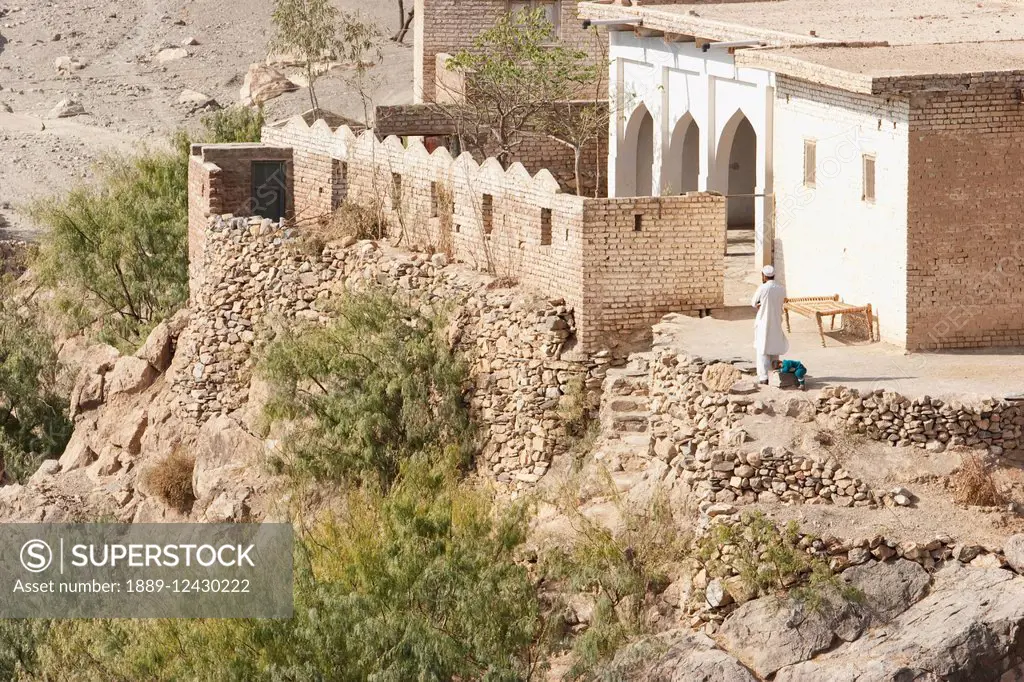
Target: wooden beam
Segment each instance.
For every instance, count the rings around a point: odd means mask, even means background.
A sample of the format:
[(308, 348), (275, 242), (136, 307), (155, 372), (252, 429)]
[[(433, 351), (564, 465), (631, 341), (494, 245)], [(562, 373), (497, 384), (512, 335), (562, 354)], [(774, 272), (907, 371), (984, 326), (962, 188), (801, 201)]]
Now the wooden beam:
[(695, 36), (677, 33), (666, 32), (662, 38), (667, 43), (680, 43), (695, 42)]
[(644, 26), (636, 26), (634, 32), (637, 37), (644, 38), (661, 37), (664, 33), (657, 29), (642, 27)]
[(704, 46), (712, 43), (716, 41), (710, 39), (697, 37), (695, 35), (694, 39), (695, 45), (698, 49), (703, 49)]

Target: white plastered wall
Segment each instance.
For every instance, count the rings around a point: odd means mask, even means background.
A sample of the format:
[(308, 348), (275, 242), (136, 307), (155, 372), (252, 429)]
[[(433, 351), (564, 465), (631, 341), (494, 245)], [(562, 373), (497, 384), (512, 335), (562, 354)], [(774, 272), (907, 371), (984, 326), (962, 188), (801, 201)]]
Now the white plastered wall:
[[(777, 82), (774, 116), (775, 255), (790, 297), (838, 294), (847, 302), (859, 305), (870, 303), (879, 315), (879, 328), (883, 340), (902, 345), (906, 340), (908, 139), (908, 109), (906, 101), (852, 94), (779, 76)], [(874, 203), (863, 200), (863, 155), (874, 155), (876, 168)], [(804, 141), (815, 141), (817, 163), (814, 187), (804, 186)]]
[[(699, 132), (697, 190), (727, 193), (729, 189), (729, 162), (733, 137), (744, 116), (754, 129), (757, 140), (754, 192), (759, 195), (771, 194), (773, 190), (772, 163), (772, 108), (774, 99), (773, 74), (759, 69), (737, 68), (728, 50), (713, 47), (705, 53), (693, 43), (668, 43), (659, 38), (640, 38), (629, 32), (610, 32), (610, 87), (612, 111), (609, 146), (609, 192), (611, 196), (630, 196), (636, 193), (636, 170), (637, 150), (634, 115), (642, 115), (644, 108), (654, 119), (654, 132), (652, 180), (654, 196), (678, 192), (679, 158), (684, 152), (678, 143), (673, 149), (672, 140), (678, 123), (698, 126)], [(763, 249), (765, 209), (771, 205), (760, 195), (754, 200), (757, 241), (757, 263), (771, 262), (770, 250)]]

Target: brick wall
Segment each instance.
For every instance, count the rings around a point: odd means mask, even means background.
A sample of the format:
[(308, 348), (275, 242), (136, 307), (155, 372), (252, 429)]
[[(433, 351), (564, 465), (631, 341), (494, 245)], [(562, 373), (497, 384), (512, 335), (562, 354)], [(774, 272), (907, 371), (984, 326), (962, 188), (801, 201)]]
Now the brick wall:
[(668, 312), (696, 312), (724, 305), (724, 261), (726, 226), (726, 201), (724, 196), (704, 193), (691, 193), (682, 196), (608, 199), (588, 199), (584, 201), (583, 280), (583, 307), (576, 313), (581, 345), (608, 345), (638, 330), (646, 331)]
[[(277, 148), (256, 144), (239, 144), (193, 145), (188, 164), (189, 217), (188, 234), (189, 245), (190, 281), (194, 281), (201, 273), (195, 271), (196, 265), (202, 262), (202, 253), (205, 247), (206, 232), (209, 216), (229, 214), (248, 216), (253, 214), (252, 163), (258, 161), (285, 161), (286, 175), (285, 184), (290, 187), (293, 183), (292, 152), (291, 148)], [(286, 215), (293, 215), (295, 206), (290, 191)], [(190, 284), (190, 290), (194, 292), (199, 288)]]
[[(435, 102), (437, 63), (437, 54), (454, 53), (471, 47), (475, 38), (493, 25), (498, 18), (509, 10), (508, 0), (416, 0), (414, 24), (414, 94), (416, 102)], [(585, 50), (596, 59), (602, 58), (602, 42), (606, 43), (607, 38), (603, 33), (597, 38), (592, 31), (584, 31), (578, 13), (576, 0), (561, 0), (559, 38)]]
[(1024, 109), (1018, 97), (1024, 78), (1016, 83), (996, 84), (981, 82), (973, 84), (969, 92), (943, 93), (917, 96), (911, 101), (908, 227), (908, 347), (912, 349), (1017, 346), (1024, 344)]
[[(666, 312), (696, 310), (722, 306), (725, 199), (704, 193), (677, 197), (630, 199), (585, 198), (562, 192), (555, 178), (544, 169), (532, 176), (520, 162), (505, 170), (492, 158), (479, 164), (467, 153), (454, 160), (443, 147), (429, 154), (421, 143), (411, 140), (406, 147), (395, 136), (379, 141), (371, 131), (357, 136), (345, 126), (333, 131), (321, 121), (310, 126), (299, 117), (263, 129), (264, 156), (290, 156), (295, 162), (288, 179), (294, 215), (312, 219), (325, 210), (325, 196), (342, 196), (382, 213), (393, 239), (407, 248), (441, 252), (546, 297), (564, 300), (584, 322), (576, 327), (582, 352), (614, 347), (628, 332), (649, 332), (648, 327)], [(208, 208), (210, 201), (200, 190), (189, 198), (195, 207)], [(204, 155), (216, 157), (219, 146), (205, 146)], [(251, 159), (238, 157), (237, 164), (248, 163)], [(219, 173), (243, 171), (221, 168)], [(637, 232), (636, 215), (642, 216)]]

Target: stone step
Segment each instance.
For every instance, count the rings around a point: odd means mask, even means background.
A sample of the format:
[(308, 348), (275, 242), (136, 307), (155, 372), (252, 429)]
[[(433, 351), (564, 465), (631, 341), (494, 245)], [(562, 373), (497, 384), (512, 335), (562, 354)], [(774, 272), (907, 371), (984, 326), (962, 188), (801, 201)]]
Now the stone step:
[(634, 412), (618, 412), (610, 414), (610, 426), (613, 431), (624, 432), (645, 433), (649, 425), (649, 412), (645, 411), (638, 411)]
[(630, 396), (626, 397), (612, 397), (606, 401), (607, 410), (612, 413), (640, 412), (648, 410), (649, 406), (649, 401), (646, 396)]

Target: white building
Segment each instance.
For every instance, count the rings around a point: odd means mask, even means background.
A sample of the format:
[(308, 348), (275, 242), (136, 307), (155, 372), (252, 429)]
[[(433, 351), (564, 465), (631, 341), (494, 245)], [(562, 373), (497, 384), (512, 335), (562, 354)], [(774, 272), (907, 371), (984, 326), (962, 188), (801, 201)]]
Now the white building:
[(776, 262), (791, 296), (839, 295), (849, 303), (874, 305), (882, 339), (912, 349), (1023, 345), (1024, 334), (1024, 106), (1024, 4), (991, 5), (953, 0), (908, 0), (898, 3), (779, 0), (760, 2), (627, 6), (581, 3), (581, 16), (609, 27), (611, 118), (609, 149), (609, 191), (612, 196), (661, 195), (710, 190), (729, 196), (729, 226), (754, 225), (758, 264)]

